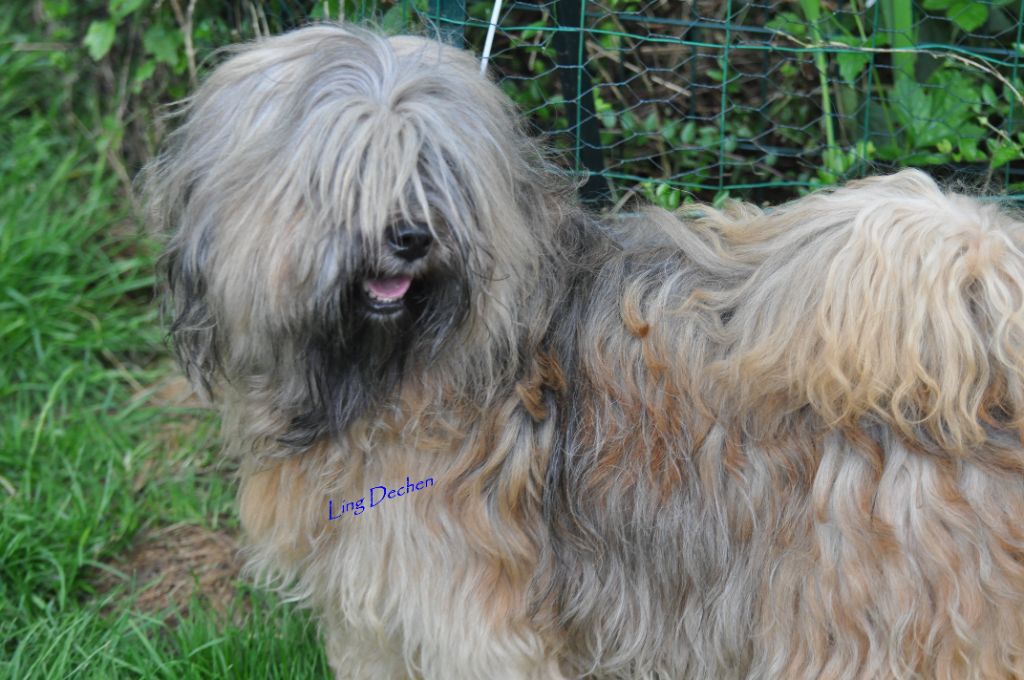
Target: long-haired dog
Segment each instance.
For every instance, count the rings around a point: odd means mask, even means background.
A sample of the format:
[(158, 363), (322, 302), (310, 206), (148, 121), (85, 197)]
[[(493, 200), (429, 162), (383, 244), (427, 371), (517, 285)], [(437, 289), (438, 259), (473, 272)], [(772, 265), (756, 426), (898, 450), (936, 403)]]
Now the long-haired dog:
[(748, 205), (600, 217), (583, 210), (540, 146), (525, 134), (512, 105), (470, 54), (418, 37), (385, 37), (349, 27), (320, 25), (238, 48), (184, 105), (184, 120), (146, 174), (151, 218), (168, 239), (165, 260), (176, 351), (188, 374), (223, 404), (225, 448), (241, 458), (240, 510), (254, 570), (316, 610), (338, 678), (1024, 678), (1024, 222), (998, 205), (943, 191), (918, 170), (855, 182), (765, 211)]

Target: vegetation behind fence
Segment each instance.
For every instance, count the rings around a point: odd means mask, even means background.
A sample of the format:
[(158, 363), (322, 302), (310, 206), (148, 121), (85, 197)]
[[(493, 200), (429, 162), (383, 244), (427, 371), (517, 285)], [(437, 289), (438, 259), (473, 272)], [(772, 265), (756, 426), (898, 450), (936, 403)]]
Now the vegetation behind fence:
[[(602, 174), (617, 197), (637, 188), (670, 207), (691, 191), (706, 198), (730, 192), (765, 198), (905, 165), (926, 167), (936, 174), (1015, 193), (1024, 192), (1024, 107), (1020, 71), (1022, 1), (971, 2), (959, 0), (821, 2), (761, 2), (637, 0), (557, 0), (541, 3), (511, 2), (502, 14), (494, 64), (505, 86), (557, 143), (572, 150), (576, 166)], [(430, 9), (440, 26), (463, 26), (471, 44), (480, 45), (491, 2), (473, 3), (463, 17), (443, 0)]]
[[(671, 208), (693, 193), (706, 199), (733, 193), (760, 200), (776, 200), (804, 189), (905, 165), (923, 166), (942, 178), (956, 178), (1024, 199), (1024, 91), (1020, 70), (1024, 0), (883, 0), (764, 2), (727, 0), (543, 0), (504, 2), (490, 63), (496, 77), (575, 170), (592, 172), (588, 193), (618, 200), (639, 192)], [(489, 0), (343, 0), (204, 3), (142, 0), (43, 0), (39, 17), (57, 37), (88, 53), (96, 76), (118, 109), (107, 112), (105, 133), (116, 149), (127, 143), (125, 175), (151, 152), (160, 134), (149, 114), (156, 103), (185, 94), (217, 46), (325, 19), (372, 21), (389, 31), (418, 30), (430, 23), (446, 38), (480, 51), (494, 4)], [(71, 71), (79, 63), (72, 49), (56, 62)]]

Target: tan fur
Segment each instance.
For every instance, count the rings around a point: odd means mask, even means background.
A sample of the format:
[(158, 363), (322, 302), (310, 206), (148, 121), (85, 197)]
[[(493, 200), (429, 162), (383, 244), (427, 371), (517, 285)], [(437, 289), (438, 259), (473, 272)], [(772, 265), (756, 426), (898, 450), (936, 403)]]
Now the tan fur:
[[(410, 446), (408, 441), (376, 438), (371, 446), (350, 442), (322, 452), (271, 462), (269, 468), (243, 474), (240, 496), (241, 519), (251, 541), (250, 563), (257, 573), (268, 578), (288, 571), (293, 578), (288, 592), (327, 614), (324, 627), (333, 666), (338, 677), (365, 678), (379, 672), (390, 678), (399, 669), (410, 677), (559, 677), (548, 647), (527, 622), (525, 593), (537, 552), (527, 535), (518, 535), (517, 523), (523, 521), (521, 501), (529, 486), (538, 486), (544, 459), (506, 471), (501, 482), (508, 486), (491, 506), (482, 504), (496, 471), (464, 469), (459, 463), (487, 459), (510, 463), (511, 456), (495, 456), (492, 447), (505, 445), (482, 433), (454, 458), (450, 450)], [(437, 486), (327, 524), (327, 499), (356, 499), (375, 483), (398, 484), (408, 476), (414, 480), (434, 476)], [(337, 467), (338, 460), (365, 459), (358, 475)], [(492, 433), (501, 429), (499, 423), (491, 423)], [(394, 649), (405, 662), (395, 660)]]

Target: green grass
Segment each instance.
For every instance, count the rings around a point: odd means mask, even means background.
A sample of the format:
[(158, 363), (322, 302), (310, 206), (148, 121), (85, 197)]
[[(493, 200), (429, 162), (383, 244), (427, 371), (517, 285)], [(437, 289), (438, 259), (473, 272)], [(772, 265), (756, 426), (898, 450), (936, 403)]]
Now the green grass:
[(57, 617), (41, 617), (21, 631), (20, 643), (6, 666), (7, 678), (146, 678), (174, 680), (185, 678), (327, 678), (328, 674), (311, 623), (274, 603), (270, 597), (254, 593), (251, 598), (254, 609), (241, 626), (225, 623), (226, 618), (203, 609), (169, 626), (159, 617), (135, 613), (125, 608), (115, 615), (102, 617), (84, 607)]
[(166, 407), (153, 394), (171, 371), (153, 296), (153, 245), (138, 232), (122, 188), (89, 130), (100, 128), (76, 109), (46, 53), (15, 51), (10, 38), (19, 39), (13, 18), (0, 9), (0, 645), (0, 678), (322, 678), (328, 675), (320, 644), (308, 616), (240, 586), (233, 613), (220, 614), (198, 597), (183, 611), (143, 612), (134, 602), (143, 585), (126, 581), (111, 590), (98, 587), (98, 575), (120, 561), (147, 530), (183, 522), (215, 529), (233, 526), (233, 488), (227, 472), (216, 465), (216, 419), (204, 410)]

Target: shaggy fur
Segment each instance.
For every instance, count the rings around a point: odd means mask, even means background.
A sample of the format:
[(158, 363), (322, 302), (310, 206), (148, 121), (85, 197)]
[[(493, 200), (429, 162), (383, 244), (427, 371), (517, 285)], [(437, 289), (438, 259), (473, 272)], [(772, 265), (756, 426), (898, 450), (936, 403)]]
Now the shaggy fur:
[[(923, 173), (910, 170), (818, 193), (765, 212), (748, 205), (603, 218), (584, 212), (538, 146), (523, 133), (510, 103), (470, 55), (429, 41), (322, 24), (239, 48), (183, 106), (184, 120), (146, 176), (152, 219), (168, 240), (165, 261), (177, 354), (191, 377), (223, 403), (225, 448), (242, 460), (240, 508), (254, 571), (317, 611), (337, 678), (1022, 678), (1024, 669), (1024, 222), (997, 205), (942, 191)], [(436, 486), (363, 513), (328, 522), (327, 501), (359, 498), (372, 486), (431, 477)], [(405, 229), (430, 245), (411, 258)]]

